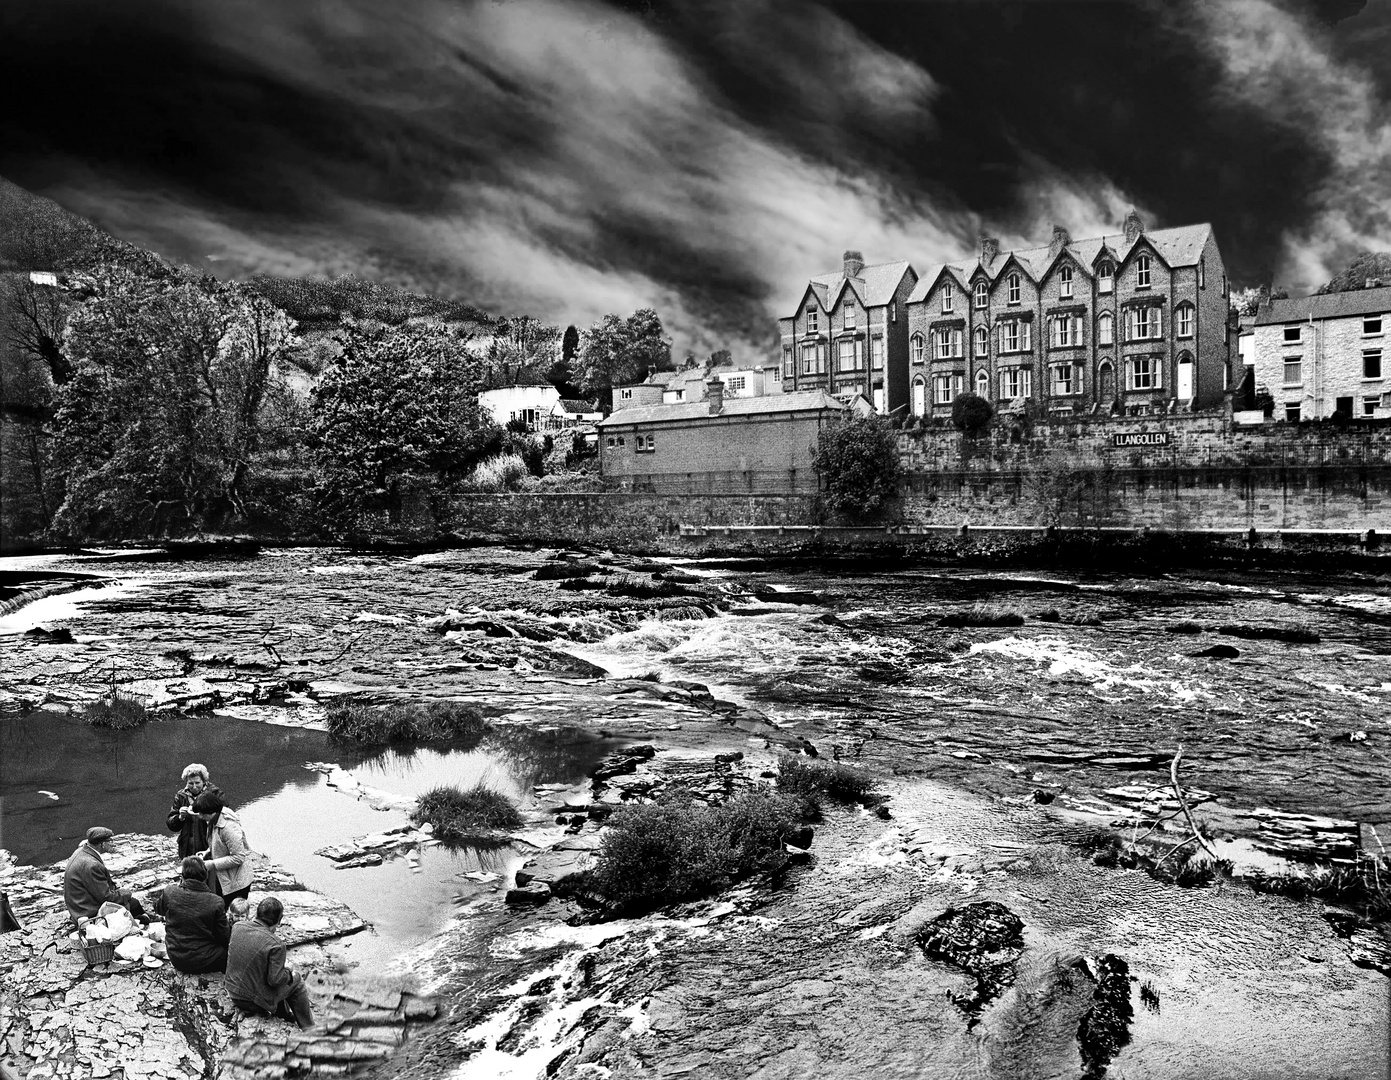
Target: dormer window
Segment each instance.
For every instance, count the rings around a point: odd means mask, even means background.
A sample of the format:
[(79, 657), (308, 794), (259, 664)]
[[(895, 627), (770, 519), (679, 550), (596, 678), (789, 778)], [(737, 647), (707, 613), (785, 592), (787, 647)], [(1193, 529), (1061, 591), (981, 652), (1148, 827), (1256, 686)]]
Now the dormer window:
[(941, 313), (945, 315), (952, 314), (954, 309), (954, 295), (952, 285), (948, 283), (943, 285), (943, 290), (941, 296)]
[(974, 287), (974, 306), (978, 309), (985, 309), (988, 305), (988, 287), (987, 282), (983, 281), (977, 281)]
[(1137, 288), (1149, 288), (1151, 285), (1151, 260), (1149, 256), (1143, 254), (1136, 260)]
[(1016, 304), (1020, 303), (1021, 295), (1021, 284), (1019, 275), (1016, 273), (1009, 276), (1007, 282), (1007, 295), (1008, 303), (1012, 304)]
[(1070, 266), (1063, 266), (1060, 270), (1059, 278), (1060, 282), (1060, 298), (1072, 298), (1074, 294), (1074, 269)]
[(814, 333), (818, 332), (818, 311), (815, 305), (810, 305), (806, 308), (805, 317), (806, 333)]
[(1098, 281), (1098, 291), (1103, 294), (1113, 293), (1114, 287), (1114, 266), (1108, 261), (1104, 261), (1097, 267)]

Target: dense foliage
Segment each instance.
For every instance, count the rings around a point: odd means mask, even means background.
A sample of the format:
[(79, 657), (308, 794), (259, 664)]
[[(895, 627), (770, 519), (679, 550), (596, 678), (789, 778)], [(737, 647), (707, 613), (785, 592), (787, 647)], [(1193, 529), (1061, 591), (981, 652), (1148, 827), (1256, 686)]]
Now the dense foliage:
[(501, 434), (496, 425), (480, 413), (476, 400), (482, 370), (469, 349), (471, 333), (451, 324), (417, 323), (393, 327), (349, 321), (336, 334), (340, 354), (328, 366), (311, 396), (313, 445), (336, 487), (362, 492), (386, 490), (403, 474), (421, 472), (445, 479), (461, 477), (483, 457), (499, 449)]
[(375, 706), (354, 702), (335, 702), (326, 709), (327, 728), (331, 736), (371, 745), (382, 745), (399, 742), (470, 741), (480, 739), (488, 727), (480, 711), (472, 705), (457, 702), (397, 703)]
[(660, 319), (653, 309), (640, 309), (625, 320), (614, 314), (607, 315), (580, 335), (579, 350), (574, 363), (574, 379), (586, 394), (598, 394), (608, 398), (613, 387), (642, 382), (651, 372), (674, 370), (669, 341), (665, 336)]
[(994, 415), (994, 409), (987, 399), (968, 391), (956, 395), (952, 405), (951, 421), (955, 428), (971, 438), (987, 430)]
[(831, 510), (853, 518), (866, 518), (878, 513), (895, 497), (902, 470), (893, 429), (887, 422), (876, 417), (860, 417), (837, 423), (822, 432), (815, 451), (814, 466), (822, 481), (823, 497)]
[(523, 825), (522, 816), (506, 796), (480, 783), (468, 790), (451, 785), (439, 786), (422, 794), (410, 814), (411, 820), (418, 824), (431, 823), (435, 836), (446, 839), (468, 837), (482, 831), (502, 831), (518, 829)]
[(72, 374), (54, 389), (52, 465), (64, 493), (52, 525), (57, 532), (74, 537), (163, 532), (210, 526), (232, 513), (244, 514), (248, 471), (262, 434), (263, 406), (276, 389), (275, 367), (293, 340), (293, 325), (286, 315), (258, 296), (209, 278), (150, 279), (119, 268), (107, 268), (95, 281), (95, 294), (68, 317), (63, 347)]

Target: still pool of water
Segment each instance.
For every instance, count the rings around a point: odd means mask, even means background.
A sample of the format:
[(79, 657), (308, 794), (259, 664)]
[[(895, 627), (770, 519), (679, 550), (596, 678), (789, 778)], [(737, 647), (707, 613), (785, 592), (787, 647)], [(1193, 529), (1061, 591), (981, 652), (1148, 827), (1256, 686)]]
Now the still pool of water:
[(439, 749), (397, 748), (368, 751), (333, 740), (326, 733), (212, 716), (177, 717), (121, 732), (94, 729), (72, 716), (42, 712), (0, 722), (0, 843), (22, 863), (43, 865), (67, 859), (90, 825), (102, 824), (119, 833), (160, 832), (186, 763), (203, 762), (240, 815), (252, 847), (288, 869), (307, 886), (343, 901), (374, 927), (371, 933), (346, 939), (341, 948), (348, 959), (378, 967), (438, 931), (450, 917), (455, 903), (498, 885), (463, 876), (478, 872), (504, 875), (522, 856), (514, 845), (442, 845), (425, 849), (415, 867), (405, 858), (388, 858), (381, 866), (339, 870), (316, 850), (408, 822), (402, 810), (382, 811), (327, 784), (327, 776), (304, 768), (305, 761), (335, 762), (350, 770), (364, 785), (411, 797), (443, 783), (469, 787), (481, 780), (527, 809), (536, 807), (532, 789), (537, 784), (569, 783), (584, 776), (611, 747), (609, 740), (570, 728), (500, 729), (477, 745)]

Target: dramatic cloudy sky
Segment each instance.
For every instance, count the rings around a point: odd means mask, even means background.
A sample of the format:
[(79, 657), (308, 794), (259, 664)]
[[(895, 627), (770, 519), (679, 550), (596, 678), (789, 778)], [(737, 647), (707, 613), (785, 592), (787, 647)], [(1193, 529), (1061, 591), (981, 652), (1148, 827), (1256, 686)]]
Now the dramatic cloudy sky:
[(844, 248), (860, 248), (871, 262), (904, 257), (920, 265), (964, 256), (983, 230), (1015, 243), (1044, 238), (1055, 221), (1080, 236), (1113, 229), (1132, 203), (1156, 226), (1212, 221), (1235, 281), (1313, 289), (1362, 249), (1391, 250), (1391, 0), (482, 0), (46, 0), (0, 8), (0, 175), (95, 219), (119, 235), (224, 274), (353, 272), (468, 299), (496, 312), (586, 324), (605, 312), (656, 306), (682, 352), (766, 346), (774, 317), (811, 274), (834, 269)]

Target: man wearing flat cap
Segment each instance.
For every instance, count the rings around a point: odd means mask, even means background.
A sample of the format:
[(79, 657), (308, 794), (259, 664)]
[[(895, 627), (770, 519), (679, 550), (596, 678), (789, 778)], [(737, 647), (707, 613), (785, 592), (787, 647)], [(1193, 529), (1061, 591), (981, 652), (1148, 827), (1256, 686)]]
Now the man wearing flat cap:
[(137, 920), (144, 917), (143, 907), (130, 891), (119, 889), (111, 878), (103, 859), (107, 844), (114, 835), (110, 829), (97, 826), (88, 830), (84, 841), (68, 860), (64, 880), (64, 895), (66, 906), (75, 923), (80, 919), (92, 919), (97, 916), (102, 904), (108, 901), (126, 907)]

